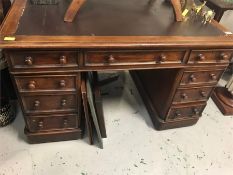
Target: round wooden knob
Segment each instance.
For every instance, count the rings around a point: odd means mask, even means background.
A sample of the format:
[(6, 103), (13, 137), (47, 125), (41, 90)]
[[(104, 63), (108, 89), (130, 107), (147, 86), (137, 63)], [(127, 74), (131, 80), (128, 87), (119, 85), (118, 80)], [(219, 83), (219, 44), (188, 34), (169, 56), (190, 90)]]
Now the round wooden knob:
[(115, 62), (115, 59), (113, 55), (110, 55), (108, 58), (108, 62), (112, 63)]
[(60, 64), (66, 64), (67, 62), (67, 57), (63, 55), (64, 56), (60, 56)]
[(182, 93), (181, 96), (181, 98), (185, 100), (188, 99), (188, 95), (186, 93)]
[(177, 118), (181, 117), (181, 115), (180, 111), (176, 111), (175, 114), (176, 119)]
[(165, 62), (167, 59), (166, 55), (162, 54), (161, 54), (159, 58), (160, 62)]
[(25, 64), (30, 65), (34, 64), (33, 63), (33, 60), (31, 56), (27, 56), (25, 59)]
[(205, 60), (205, 56), (203, 54), (199, 54), (198, 57), (198, 58), (200, 61), (204, 61)]
[(29, 89), (35, 89), (36, 87), (36, 82), (34, 81), (29, 81), (28, 86)]
[(59, 82), (60, 86), (61, 87), (65, 87), (66, 85), (66, 84), (65, 80), (60, 80), (60, 84)]
[(66, 106), (67, 103), (65, 102), (67, 102), (64, 98), (61, 102), (61, 106), (64, 106), (62, 107)]
[(197, 108), (194, 108), (193, 111), (194, 115), (199, 115), (200, 112), (199, 111)]
[(216, 80), (217, 78), (218, 77), (214, 74), (210, 74), (210, 76), (212, 80)]
[(68, 121), (69, 120), (65, 119), (64, 118), (63, 123), (64, 128), (66, 128), (68, 125)]
[(207, 97), (207, 93), (204, 91), (200, 91), (201, 96), (203, 97)]
[(38, 122), (38, 126), (40, 130), (41, 129), (44, 127), (43, 124), (44, 126), (43, 121), (39, 121), (41, 122)]
[(195, 82), (196, 81), (196, 77), (192, 74), (190, 77), (190, 81)]
[(40, 106), (40, 101), (36, 100), (34, 103), (34, 107), (36, 107), (36, 108)]
[(229, 56), (227, 54), (223, 53), (221, 53), (220, 58), (223, 60), (228, 60), (229, 58)]

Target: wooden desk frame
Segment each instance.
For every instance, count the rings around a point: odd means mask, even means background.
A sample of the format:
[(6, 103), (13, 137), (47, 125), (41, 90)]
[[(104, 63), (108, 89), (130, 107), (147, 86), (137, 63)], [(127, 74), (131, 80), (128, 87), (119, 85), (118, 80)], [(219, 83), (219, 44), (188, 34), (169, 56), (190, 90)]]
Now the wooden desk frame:
[[(12, 76), (15, 81), (15, 85), (19, 92), (18, 94), (25, 118), (26, 126), (25, 132), (28, 136), (29, 140), (33, 142), (42, 142), (75, 139), (81, 137), (81, 131), (78, 127), (72, 130), (63, 129), (54, 131), (37, 132), (33, 133), (29, 131), (31, 116), (36, 115), (35, 113), (25, 112), (25, 100), (20, 90), (18, 78), (23, 80), (29, 76), (33, 76), (43, 78), (44, 74), (54, 77), (72, 75), (76, 83), (75, 90), (72, 94), (80, 97), (80, 86), (82, 72), (89, 71), (118, 70), (131, 70), (132, 75), (146, 105), (156, 128), (160, 130), (165, 129), (187, 126), (194, 124), (198, 121), (209, 97), (225, 69), (229, 63), (229, 56), (232, 56), (233, 49), (233, 35), (228, 34), (216, 36), (197, 36), (193, 37), (189, 36), (35, 36), (16, 35), (17, 27), (22, 13), (25, 8), (27, 0), (16, 0), (3, 23), (0, 33), (0, 47), (4, 49), (9, 63)], [(26, 56), (25, 53), (39, 52), (46, 58), (46, 54), (58, 55), (63, 52), (70, 57), (75, 66), (71, 67), (63, 67), (58, 65), (54, 65), (49, 68), (33, 67), (14, 67), (17, 63), (13, 63), (12, 61), (21, 59), (20, 56)], [(100, 60), (104, 58), (104, 54), (109, 56), (109, 63), (97, 66), (95, 64), (86, 66), (87, 54), (94, 51), (93, 61), (97, 55)], [(121, 63), (119, 64), (111, 63), (113, 54), (120, 61), (126, 54), (126, 64)], [(229, 31), (213, 20), (210, 25), (214, 26), (224, 33)], [(145, 54), (148, 60), (154, 59), (155, 55), (159, 55), (159, 60), (146, 63), (140, 54)], [(3, 41), (6, 36), (15, 37), (15, 41)], [(155, 86), (150, 87), (150, 82), (158, 82), (161, 87)], [(169, 58), (168, 63), (163, 56), (165, 51)], [(68, 117), (72, 118), (75, 114), (82, 115), (79, 113), (70, 113)], [(43, 122), (39, 121), (38, 125), (43, 129)], [(187, 101), (187, 94), (190, 95), (192, 101)], [(49, 118), (46, 114), (35, 111), (45, 117)], [(32, 94), (27, 99), (29, 101), (34, 98)], [(178, 55), (182, 55), (180, 59), (174, 60)], [(64, 120), (62, 124), (67, 126), (67, 120)], [(56, 94), (64, 93), (56, 89)], [(57, 113), (58, 117), (62, 117), (64, 114)], [(171, 56), (175, 49), (179, 51)], [(80, 111), (80, 106), (78, 105), (76, 110)], [(199, 52), (198, 56), (200, 60), (195, 60)], [(127, 58), (132, 61), (132, 57), (134, 62), (127, 61)], [(191, 79), (195, 82), (187, 83)], [(133, 59), (134, 54), (139, 55)], [(65, 62), (60, 56), (60, 61)], [(158, 88), (156, 93), (153, 88)], [(198, 84), (194, 81), (198, 78)], [(55, 115), (53, 110), (50, 114)], [(54, 55), (53, 57), (47, 59), (55, 59)], [(223, 56), (223, 60), (218, 59)], [(42, 95), (37, 92), (37, 96)], [(39, 106), (38, 102), (34, 105)], [(136, 73), (135, 70), (141, 70)], [(80, 98), (78, 104), (81, 104)], [(192, 117), (188, 118), (186, 114)], [(206, 54), (207, 60), (204, 59)], [(205, 89), (204, 93), (201, 89)]]

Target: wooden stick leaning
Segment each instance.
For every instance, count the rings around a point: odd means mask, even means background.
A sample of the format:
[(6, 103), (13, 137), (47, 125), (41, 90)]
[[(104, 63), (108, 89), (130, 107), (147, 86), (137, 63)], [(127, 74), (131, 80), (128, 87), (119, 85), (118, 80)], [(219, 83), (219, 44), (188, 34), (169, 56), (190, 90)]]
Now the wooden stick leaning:
[[(64, 20), (66, 22), (73, 22), (74, 19), (78, 11), (81, 7), (84, 4), (85, 0), (72, 0), (72, 1), (67, 10), (65, 15)], [(181, 4), (180, 0), (171, 0), (171, 1), (173, 8), (175, 16), (176, 21), (183, 21), (182, 11), (181, 8)]]
[(171, 1), (173, 8), (175, 16), (176, 21), (181, 21), (179, 22), (183, 21), (182, 11), (181, 7), (181, 3), (180, 0), (171, 0)]
[(84, 4), (85, 0), (72, 0), (72, 1), (67, 10), (65, 15), (64, 20), (66, 22), (73, 22), (74, 19), (78, 11), (83, 4)]

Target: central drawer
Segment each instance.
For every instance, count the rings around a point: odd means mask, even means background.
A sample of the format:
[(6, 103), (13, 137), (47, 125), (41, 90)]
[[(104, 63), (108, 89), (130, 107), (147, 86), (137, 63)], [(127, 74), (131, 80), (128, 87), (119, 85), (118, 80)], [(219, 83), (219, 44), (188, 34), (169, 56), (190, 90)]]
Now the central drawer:
[(55, 115), (47, 117), (43, 116), (34, 116), (28, 117), (27, 122), (28, 120), (28, 130), (31, 132), (45, 131), (49, 130), (66, 129), (70, 129), (74, 128), (79, 127), (80, 118), (78, 116), (74, 115)]
[(50, 113), (73, 112), (77, 112), (78, 105), (77, 102), (77, 96), (73, 94), (65, 94), (61, 95), (53, 94), (41, 95), (25, 96), (24, 97), (22, 93), (22, 101), (25, 113), (31, 114), (44, 113)]
[(84, 59), (84, 62), (85, 66), (94, 66), (115, 65), (124, 65), (141, 64), (156, 64), (177, 63), (182, 63), (184, 58), (185, 52), (185, 50), (170, 50), (152, 51), (146, 50), (148, 51), (90, 51), (86, 52)]

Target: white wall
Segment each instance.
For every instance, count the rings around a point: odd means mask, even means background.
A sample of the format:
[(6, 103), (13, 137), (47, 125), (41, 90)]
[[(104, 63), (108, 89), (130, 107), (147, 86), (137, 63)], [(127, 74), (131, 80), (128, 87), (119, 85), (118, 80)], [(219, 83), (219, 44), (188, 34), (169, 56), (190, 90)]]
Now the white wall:
[(223, 16), (220, 22), (222, 24), (227, 28), (233, 32), (233, 10), (228, 10), (230, 11), (226, 11)]

